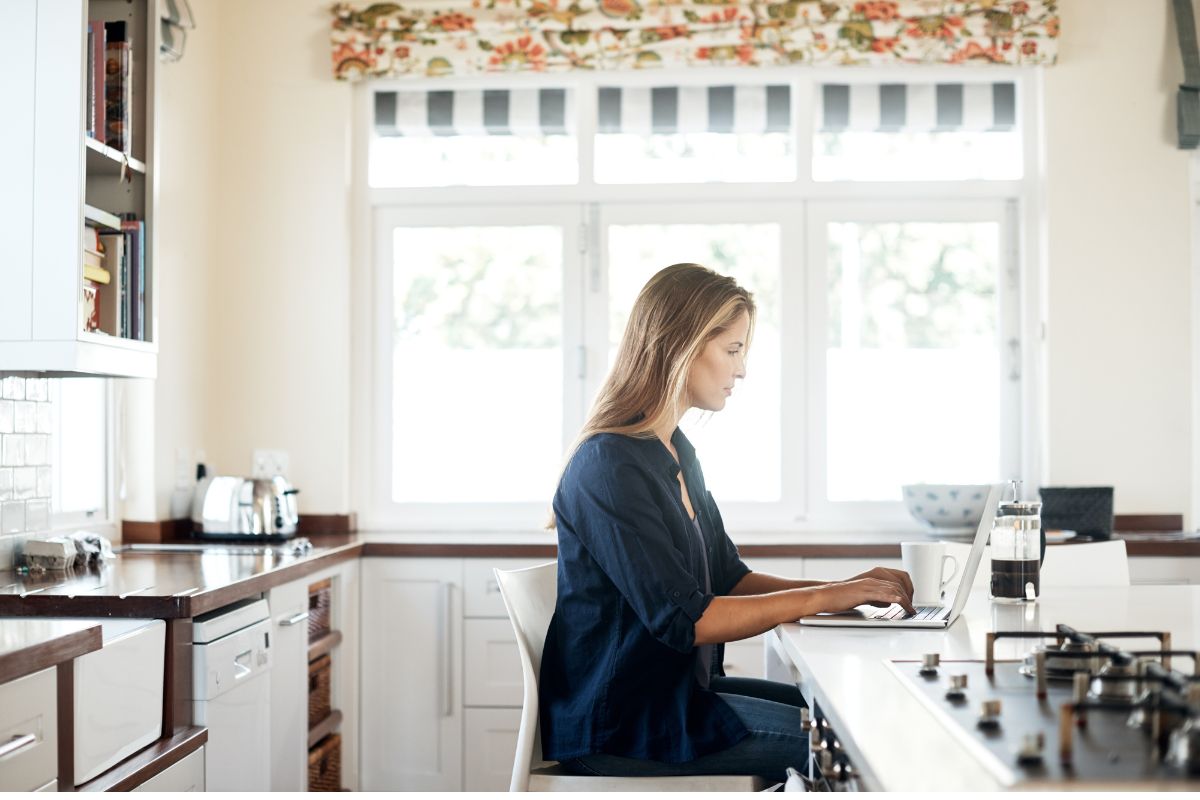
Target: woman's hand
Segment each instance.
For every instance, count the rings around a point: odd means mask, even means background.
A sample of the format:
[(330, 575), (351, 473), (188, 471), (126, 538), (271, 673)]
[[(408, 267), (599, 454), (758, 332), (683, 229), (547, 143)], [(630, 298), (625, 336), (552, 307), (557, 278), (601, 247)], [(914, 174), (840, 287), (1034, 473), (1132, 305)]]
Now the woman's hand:
[(830, 583), (814, 590), (821, 596), (819, 612), (835, 612), (848, 610), (860, 605), (868, 605), (885, 607), (895, 603), (904, 608), (907, 613), (914, 614), (915, 610), (912, 604), (911, 588), (906, 589), (893, 579), (885, 579), (877, 577), (857, 577), (846, 581)]
[(910, 602), (914, 591), (912, 582), (908, 573), (902, 570), (880, 567), (876, 567), (866, 572), (855, 576), (851, 580), (866, 578), (875, 578), (899, 584), (906, 594)]

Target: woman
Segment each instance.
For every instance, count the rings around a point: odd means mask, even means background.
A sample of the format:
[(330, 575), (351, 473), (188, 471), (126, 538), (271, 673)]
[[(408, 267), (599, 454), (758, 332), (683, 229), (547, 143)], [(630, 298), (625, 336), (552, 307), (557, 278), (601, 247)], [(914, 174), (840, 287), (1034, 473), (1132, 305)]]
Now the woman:
[(845, 609), (865, 603), (911, 607), (912, 587), (906, 573), (879, 568), (844, 582), (790, 580), (748, 570), (729, 539), (690, 442), (676, 426), (689, 407), (719, 412), (744, 372), (756, 309), (750, 294), (732, 279), (695, 264), (676, 264), (657, 273), (639, 292), (614, 364), (564, 470), (553, 504), (559, 544), (557, 605), (546, 639), (539, 680), (543, 754), (579, 773), (614, 775), (752, 774), (782, 780), (787, 766), (803, 764), (807, 739), (799, 724), (800, 695), (795, 687), (765, 681), (725, 678), (721, 671), (723, 643), (747, 638), (808, 614)]

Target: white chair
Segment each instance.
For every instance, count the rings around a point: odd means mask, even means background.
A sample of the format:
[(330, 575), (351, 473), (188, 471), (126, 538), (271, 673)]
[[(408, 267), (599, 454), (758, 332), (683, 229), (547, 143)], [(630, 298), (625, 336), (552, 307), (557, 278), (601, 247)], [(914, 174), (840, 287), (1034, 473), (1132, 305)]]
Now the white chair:
[(523, 706), (510, 787), (510, 791), (726, 791), (758, 791), (764, 782), (755, 776), (693, 776), (646, 778), (578, 776), (568, 774), (556, 763), (543, 761), (539, 730), (538, 677), (545, 638), (556, 604), (557, 582), (557, 563), (510, 571), (494, 570), (501, 594), (514, 629), (522, 663), (523, 681)]

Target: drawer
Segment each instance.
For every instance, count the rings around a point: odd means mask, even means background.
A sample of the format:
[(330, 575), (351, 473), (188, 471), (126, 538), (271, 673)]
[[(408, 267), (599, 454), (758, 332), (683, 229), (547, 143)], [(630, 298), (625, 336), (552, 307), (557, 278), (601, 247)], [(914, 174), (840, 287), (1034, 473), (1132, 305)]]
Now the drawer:
[(523, 683), (520, 657), (513, 628), (508, 620), (468, 619), (464, 621), (464, 681), (464, 706), (521, 706), (523, 701)]
[(155, 775), (133, 789), (133, 791), (177, 792), (203, 792), (205, 788), (205, 749), (203, 746), (181, 760)]
[(763, 636), (759, 635), (745, 640), (727, 643), (725, 647), (723, 665), (725, 674), (730, 677), (764, 678), (764, 643)]
[(34, 791), (57, 779), (57, 720), (56, 709), (57, 687), (56, 668), (52, 667), (25, 677), (0, 685), (0, 748), (8, 744), (17, 737), (32, 736), (33, 740), (0, 758), (0, 791)]
[(464, 789), (469, 792), (506, 792), (510, 784), (521, 717), (521, 709), (495, 709), (469, 708), (465, 710), (464, 747)]
[(480, 558), (466, 559), (464, 566), (464, 616), (484, 618), (508, 618), (493, 572), (494, 567), (504, 570), (519, 569), (544, 564), (554, 559), (545, 557), (532, 559), (490, 559)]

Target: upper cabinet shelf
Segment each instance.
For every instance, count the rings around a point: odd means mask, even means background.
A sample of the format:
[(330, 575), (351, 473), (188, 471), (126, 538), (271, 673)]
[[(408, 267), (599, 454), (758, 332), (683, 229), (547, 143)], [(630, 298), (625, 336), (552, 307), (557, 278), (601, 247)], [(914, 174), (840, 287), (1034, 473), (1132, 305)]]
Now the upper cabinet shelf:
[(0, 128), (0, 152), (21, 154), (0, 186), (0, 218), (6, 221), (6, 256), (0, 260), (0, 372), (32, 372), (61, 376), (155, 377), (157, 372), (156, 254), (156, 74), (161, 0), (4, 0), (9, 44), (0, 50), (0, 73), (10, 77), (5, 89), (6, 121)]

